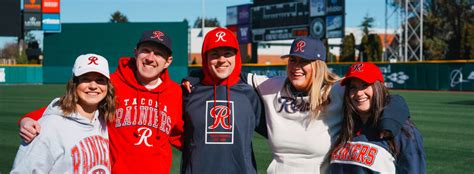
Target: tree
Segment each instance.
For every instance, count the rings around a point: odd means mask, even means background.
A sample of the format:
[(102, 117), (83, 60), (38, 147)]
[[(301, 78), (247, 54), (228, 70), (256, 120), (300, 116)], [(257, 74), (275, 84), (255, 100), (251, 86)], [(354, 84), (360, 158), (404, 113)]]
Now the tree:
[(355, 60), (355, 38), (353, 34), (351, 33), (350, 35), (346, 35), (343, 39), (342, 42), (342, 46), (340, 56), (341, 56), (340, 59), (341, 62), (354, 62)]
[[(220, 27), (220, 24), (217, 18), (205, 18), (204, 21), (205, 27)], [(201, 28), (202, 26), (202, 18), (200, 17), (198, 17), (194, 23), (193, 28)]]
[(368, 16), (368, 15), (367, 13), (363, 20), (361, 25), (359, 26), (361, 27), (364, 34), (365, 35), (369, 35), (370, 29), (371, 28), (373, 27), (373, 22), (375, 21), (374, 18)]
[[(473, 59), (474, 41), (474, 14), (473, 10), (469, 4), (469, 0), (433, 0), (429, 1), (425, 1), (425, 8), (423, 28), (423, 35), (424, 39), (423, 44), (424, 56), (427, 60), (434, 59)], [(404, 1), (395, 1), (393, 5), (403, 9), (405, 8)], [(412, 44), (418, 44), (416, 41)]]
[(189, 29), (189, 21), (185, 18), (184, 17), (183, 22), (185, 22)]
[[(16, 63), (19, 64), (25, 64), (29, 63), (25, 53), (23, 51), (23, 53), (20, 57), (18, 50), (18, 44), (14, 42), (9, 42), (8, 44), (7, 42), (1, 50), (1, 54), (0, 57), (5, 58), (12, 59), (16, 59)], [(25, 44), (23, 47), (25, 48)]]
[(368, 35), (364, 35), (361, 40), (361, 42), (358, 49), (359, 49), (359, 60), (357, 61), (367, 61), (369, 47), (368, 44), (369, 44), (368, 39)]
[(111, 13), (111, 17), (109, 21), (109, 22), (114, 23), (127, 23), (129, 22), (127, 17), (119, 11), (118, 10), (116, 11), (112, 14)]
[(378, 34), (369, 34), (368, 39), (369, 45), (367, 59), (368, 57), (368, 61), (374, 62), (378, 62), (381, 61), (382, 55), (383, 53), (382, 42)]

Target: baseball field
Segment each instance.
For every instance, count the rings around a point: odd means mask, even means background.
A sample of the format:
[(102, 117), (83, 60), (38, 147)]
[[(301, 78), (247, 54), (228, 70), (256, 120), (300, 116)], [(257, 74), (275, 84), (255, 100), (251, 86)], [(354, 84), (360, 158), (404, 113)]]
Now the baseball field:
[[(409, 104), (412, 119), (420, 130), (424, 138), (424, 148), (427, 155), (427, 173), (465, 173), (474, 174), (474, 93), (435, 92), (429, 91), (390, 91), (393, 93), (402, 95)], [(21, 86), (0, 86), (0, 162), (0, 173), (9, 173), (20, 141), (17, 123), (18, 118), (25, 113), (46, 105), (55, 97), (62, 95), (64, 91), (64, 85), (25, 85)], [(256, 134), (253, 144), (258, 166), (258, 173), (265, 173), (267, 166), (271, 159), (271, 154), (269, 150), (265, 139)], [(180, 153), (175, 150), (174, 155), (173, 167), (171, 173), (179, 173)]]

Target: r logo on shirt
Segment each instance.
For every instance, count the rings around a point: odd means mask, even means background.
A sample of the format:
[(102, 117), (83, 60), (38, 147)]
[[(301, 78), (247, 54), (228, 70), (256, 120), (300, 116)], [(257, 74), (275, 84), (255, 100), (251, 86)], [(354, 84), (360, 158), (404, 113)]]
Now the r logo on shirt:
[(154, 145), (149, 144), (148, 141), (147, 141), (150, 136), (152, 136), (152, 132), (153, 133), (151, 129), (146, 127), (141, 127), (137, 129), (138, 133), (138, 135), (140, 138), (138, 142), (133, 145), (139, 145), (143, 143), (147, 146), (150, 147)]
[(206, 119), (205, 144), (233, 144), (234, 130), (234, 105), (233, 101), (218, 100), (214, 103), (213, 99), (210, 101), (206, 101)]

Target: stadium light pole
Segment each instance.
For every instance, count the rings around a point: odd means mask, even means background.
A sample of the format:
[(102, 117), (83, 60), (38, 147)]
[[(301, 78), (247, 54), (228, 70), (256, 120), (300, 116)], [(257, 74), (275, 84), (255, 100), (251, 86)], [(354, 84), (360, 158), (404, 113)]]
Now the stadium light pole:
[(205, 13), (205, 0), (200, 1), (202, 2), (202, 12), (201, 21), (202, 33), (202, 37), (206, 36), (205, 35), (204, 29), (205, 27), (205, 17), (204, 19)]

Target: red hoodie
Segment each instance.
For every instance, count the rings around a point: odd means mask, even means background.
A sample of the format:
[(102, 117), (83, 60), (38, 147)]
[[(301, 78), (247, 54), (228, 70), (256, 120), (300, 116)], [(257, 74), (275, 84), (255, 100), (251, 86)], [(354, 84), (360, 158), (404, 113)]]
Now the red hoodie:
[[(117, 104), (115, 115), (115, 121), (109, 123), (108, 128), (110, 144), (110, 156), (112, 167), (112, 173), (116, 174), (125, 173), (169, 173), (172, 161), (172, 150), (169, 144), (170, 143), (180, 150), (182, 145), (181, 136), (183, 131), (182, 110), (182, 93), (179, 85), (170, 79), (167, 69), (162, 72), (160, 76), (162, 83), (156, 88), (152, 90), (146, 89), (135, 77), (136, 67), (135, 58), (121, 58), (116, 71), (111, 76), (111, 80), (116, 90)], [(38, 111), (34, 111), (26, 115), (27, 117), (38, 118), (43, 114)]]

